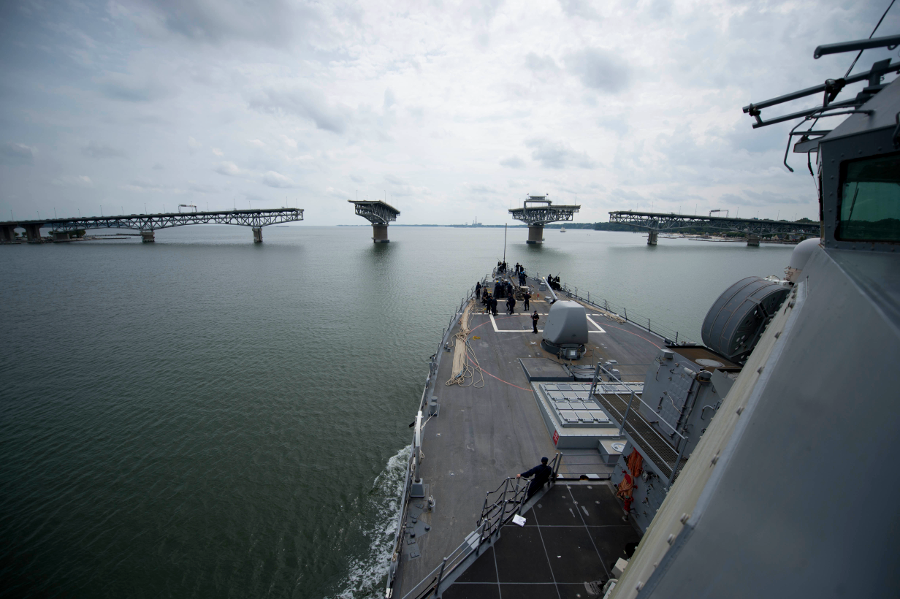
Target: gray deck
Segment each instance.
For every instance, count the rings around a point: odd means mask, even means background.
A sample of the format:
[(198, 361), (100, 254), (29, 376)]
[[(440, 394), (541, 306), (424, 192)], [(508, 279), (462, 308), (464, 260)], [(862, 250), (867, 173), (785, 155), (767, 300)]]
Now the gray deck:
[(527, 520), (523, 528), (511, 523), (503, 528), (499, 540), (482, 554), (441, 596), (445, 599), (472, 599), (509, 597), (535, 599), (554, 599), (587, 597), (585, 582), (609, 579), (617, 558), (628, 559), (641, 536), (632, 525), (621, 521), (623, 512), (608, 483), (577, 484), (557, 484), (550, 488), (524, 516)]
[[(496, 331), (490, 318), (479, 309), (470, 318), (470, 347), (484, 373), (483, 388), (443, 385), (451, 376), (452, 354), (445, 354), (438, 372), (435, 392), (440, 406), (439, 416), (430, 419), (424, 428), (422, 445), (424, 456), (420, 469), (427, 495), (435, 498), (434, 510), (417, 515), (431, 529), (415, 538), (420, 557), (410, 558), (406, 551), (401, 556), (394, 597), (402, 597), (435, 568), (474, 530), (482, 508), (486, 491), (495, 489), (504, 479), (537, 465), (541, 456), (552, 457), (556, 451), (519, 358), (553, 357), (540, 348), (541, 334), (532, 334), (530, 314), (517, 312), (513, 317), (500, 313), (494, 320), (500, 332)], [(621, 324), (610, 321), (589, 308), (587, 313), (605, 332), (590, 333), (589, 352), (577, 364), (592, 364), (599, 360), (617, 360), (623, 379), (639, 381), (663, 344), (660, 338), (628, 323)], [(573, 450), (571, 464), (564, 458), (559, 473), (576, 478), (582, 474), (607, 471), (598, 453)], [(532, 301), (532, 308), (542, 315), (538, 329), (545, 323), (549, 305), (543, 301)]]

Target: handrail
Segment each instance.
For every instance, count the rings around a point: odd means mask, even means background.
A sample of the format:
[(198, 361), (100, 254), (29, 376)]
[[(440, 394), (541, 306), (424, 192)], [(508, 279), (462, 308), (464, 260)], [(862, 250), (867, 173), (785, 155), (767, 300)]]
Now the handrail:
[[(664, 423), (672, 430), (672, 434), (676, 435), (683, 440), (687, 440), (686, 436), (678, 432), (677, 428), (664, 419), (660, 415), (658, 422)], [(652, 406), (651, 406), (635, 395), (634, 391), (632, 391), (629, 403), (634, 399), (635, 399), (641, 404), (647, 407), (651, 410), (653, 410)], [(604, 372), (610, 379), (613, 375), (601, 364), (598, 364), (598, 369)], [(620, 400), (625, 401), (616, 390), (611, 393), (620, 399)]]
[[(616, 412), (608, 414), (620, 425), (620, 435), (627, 427), (629, 433), (640, 439), (643, 443), (641, 449), (645, 452), (651, 452), (660, 465), (670, 469), (670, 473), (667, 479), (667, 488), (675, 478), (685, 449), (688, 443), (688, 438), (660, 416), (659, 421), (666, 424), (680, 440), (673, 445), (662, 436), (657, 437), (672, 449), (673, 453), (677, 454), (675, 461), (670, 465), (668, 460), (662, 456), (654, 449), (652, 444), (635, 428), (634, 424), (628, 423), (628, 417), (632, 410), (632, 406), (635, 399), (641, 404), (653, 410), (651, 406), (636, 396), (633, 390), (627, 400), (615, 390), (605, 395), (613, 395), (623, 403), (627, 403), (627, 407), (623, 415), (614, 404), (609, 404), (610, 412)], [(590, 392), (592, 397), (595, 393), (601, 370), (609, 379), (614, 380), (613, 376), (602, 364), (598, 363), (596, 369)], [(660, 435), (666, 434), (659, 431), (655, 431)], [(638, 412), (637, 417), (643, 419)]]
[[(592, 301), (589, 294), (587, 298), (578, 295), (577, 288), (573, 290), (563, 283), (561, 291), (569, 297), (610, 313), (622, 318), (626, 321), (637, 327), (664, 338), (673, 341), (678, 344), (680, 338), (682, 344), (696, 344), (696, 342), (683, 336), (679, 332), (662, 325), (652, 323), (650, 319), (646, 317), (647, 325), (640, 324), (645, 318), (632, 312), (630, 318), (627, 312), (627, 308), (621, 306), (617, 307), (606, 299), (601, 299), (602, 304)], [(652, 329), (655, 325), (656, 330)]]
[[(528, 497), (527, 491), (531, 480), (508, 476), (495, 490), (486, 492), (485, 503), (475, 528), (462, 543), (447, 556), (413, 588), (404, 595), (402, 599), (423, 599), (428, 596), (439, 597), (442, 591), (441, 585), (453, 571), (471, 554), (480, 551), (481, 547), (492, 539), (496, 540), (502, 526), (508, 524), (515, 515), (519, 514)], [(549, 465), (554, 471), (553, 481), (561, 463), (563, 454), (558, 451)], [(488, 498), (493, 494), (499, 494), (502, 488), (502, 496), (488, 505)]]

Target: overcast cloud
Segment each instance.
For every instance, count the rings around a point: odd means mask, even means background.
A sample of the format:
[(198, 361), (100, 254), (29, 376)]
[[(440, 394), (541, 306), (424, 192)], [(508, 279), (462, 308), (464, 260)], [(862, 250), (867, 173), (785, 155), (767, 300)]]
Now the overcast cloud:
[[(187, 202), (215, 209), (292, 206), (304, 208), (308, 225), (365, 224), (346, 203), (347, 198), (385, 198), (401, 210), (400, 223), (510, 222), (507, 210), (530, 194), (549, 193), (552, 201), (582, 204), (578, 222), (606, 221), (610, 210), (631, 209), (695, 212), (726, 208), (746, 216), (817, 217), (815, 190), (802, 156), (792, 155), (794, 175), (780, 165), (790, 124), (755, 130), (740, 107), (845, 74), (851, 54), (811, 59), (816, 45), (867, 37), (889, 2), (806, 1), (617, 2), (475, 0), (471, 2), (337, 2), (209, 0), (58, 2), (3, 2), (0, 12), (0, 219), (99, 213), (101, 205), (120, 206), (129, 214)], [(900, 34), (900, 8), (893, 8), (877, 35)], [(896, 53), (885, 50), (864, 52), (854, 72)], [(820, 102), (811, 98), (769, 112), (776, 114)]]

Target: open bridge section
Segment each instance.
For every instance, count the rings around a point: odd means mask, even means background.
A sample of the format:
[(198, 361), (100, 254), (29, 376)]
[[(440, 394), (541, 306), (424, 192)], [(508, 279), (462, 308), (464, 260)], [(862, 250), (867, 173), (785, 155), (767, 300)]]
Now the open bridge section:
[(523, 207), (508, 210), (513, 218), (529, 224), (529, 234), (526, 244), (541, 244), (543, 240), (543, 231), (544, 225), (551, 222), (566, 221), (573, 221), (574, 213), (579, 211), (581, 205), (555, 205), (545, 196), (530, 196), (525, 201)]
[(387, 232), (388, 224), (396, 219), (401, 212), (383, 201), (370, 201), (348, 200), (349, 203), (354, 204), (356, 214), (365, 218), (371, 222), (373, 227), (373, 241), (376, 243), (388, 243), (389, 241)]
[(229, 211), (141, 214), (113, 216), (66, 218), (0, 222), (0, 242), (15, 242), (15, 228), (24, 228), (27, 241), (33, 243), (41, 241), (40, 228), (52, 228), (54, 240), (68, 239), (74, 232), (92, 229), (119, 228), (139, 230), (143, 242), (154, 242), (154, 230), (172, 227), (203, 224), (226, 224), (252, 227), (254, 242), (258, 243), (262, 242), (262, 227), (269, 225), (303, 220), (303, 209), (291, 208), (281, 209), (254, 209)]
[(677, 214), (628, 211), (611, 211), (608, 222), (622, 224), (649, 230), (647, 245), (657, 245), (658, 231), (663, 230), (673, 230), (701, 226), (728, 231), (742, 232), (746, 234), (748, 246), (758, 246), (762, 235), (777, 234), (805, 235), (816, 237), (820, 235), (820, 223), (816, 222), (804, 223), (780, 220), (752, 219)]

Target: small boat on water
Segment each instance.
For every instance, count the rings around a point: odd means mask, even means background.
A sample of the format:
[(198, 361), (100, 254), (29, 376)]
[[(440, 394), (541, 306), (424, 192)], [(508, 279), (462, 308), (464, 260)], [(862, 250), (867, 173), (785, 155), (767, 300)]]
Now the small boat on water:
[(561, 226), (561, 232), (564, 233), (566, 232), (564, 225), (562, 228)]

